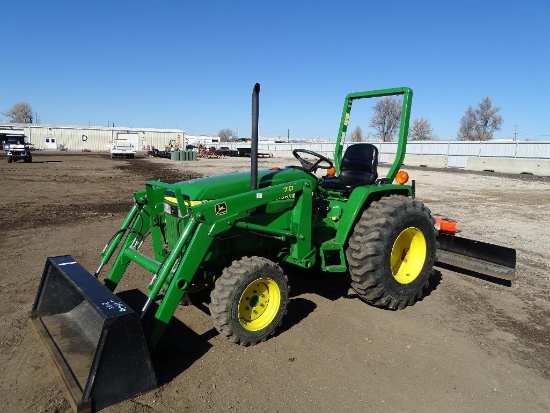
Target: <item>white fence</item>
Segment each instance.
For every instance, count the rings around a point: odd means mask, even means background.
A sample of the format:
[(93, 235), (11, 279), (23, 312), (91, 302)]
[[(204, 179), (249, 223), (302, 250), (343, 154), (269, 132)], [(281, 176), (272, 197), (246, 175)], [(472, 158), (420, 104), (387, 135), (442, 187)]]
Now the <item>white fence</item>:
[[(510, 159), (535, 159), (550, 160), (550, 142), (501, 142), (497, 141), (479, 142), (445, 141), (416, 141), (407, 143), (407, 154), (413, 155), (444, 156), (448, 167), (459, 168), (465, 168), (469, 157), (505, 158)], [(312, 143), (308, 142), (298, 143), (263, 143), (259, 142), (259, 153), (271, 153), (275, 156), (283, 156), (288, 155), (295, 149), (305, 149), (317, 152), (328, 157), (332, 157), (334, 150), (335, 143)], [(392, 160), (397, 150), (397, 142), (371, 142), (379, 148), (379, 162), (386, 163)], [(249, 148), (251, 144), (243, 143), (229, 143), (225, 142), (218, 145), (233, 149), (242, 148)]]

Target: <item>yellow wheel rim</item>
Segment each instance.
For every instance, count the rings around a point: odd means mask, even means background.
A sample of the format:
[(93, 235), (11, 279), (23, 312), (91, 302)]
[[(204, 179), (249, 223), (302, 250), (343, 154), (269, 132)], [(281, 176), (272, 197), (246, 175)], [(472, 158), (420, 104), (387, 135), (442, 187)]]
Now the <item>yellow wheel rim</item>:
[(278, 285), (274, 280), (267, 278), (260, 278), (248, 285), (241, 296), (239, 301), (238, 310), (239, 321), (244, 328), (250, 331), (258, 331), (268, 326), (275, 318), (279, 309), (281, 300), (281, 293)]
[(402, 231), (394, 242), (391, 253), (391, 271), (396, 281), (402, 284), (408, 284), (412, 282), (418, 277), (421, 272), (425, 262), (427, 249), (426, 240), (422, 232), (418, 228), (411, 227)]

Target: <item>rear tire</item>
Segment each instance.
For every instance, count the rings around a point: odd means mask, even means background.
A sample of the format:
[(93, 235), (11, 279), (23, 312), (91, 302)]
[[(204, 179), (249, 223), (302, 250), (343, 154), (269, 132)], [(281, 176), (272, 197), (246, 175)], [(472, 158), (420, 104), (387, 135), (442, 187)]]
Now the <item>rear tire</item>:
[(429, 280), (433, 272), (436, 250), (436, 232), (430, 210), (418, 201), (400, 196), (390, 196), (373, 203), (361, 216), (352, 233), (346, 253), (351, 279), (351, 286), (362, 300), (377, 307), (392, 309), (402, 309), (421, 299), (429, 285)]
[(234, 262), (224, 270), (221, 276), (216, 280), (214, 289), (211, 294), (210, 312), (215, 327), (221, 335), (227, 337), (234, 342), (245, 346), (257, 344), (270, 336), (281, 323), (283, 317), (286, 313), (289, 297), (288, 279), (280, 267), (271, 261), (262, 257), (253, 256), (243, 258)]

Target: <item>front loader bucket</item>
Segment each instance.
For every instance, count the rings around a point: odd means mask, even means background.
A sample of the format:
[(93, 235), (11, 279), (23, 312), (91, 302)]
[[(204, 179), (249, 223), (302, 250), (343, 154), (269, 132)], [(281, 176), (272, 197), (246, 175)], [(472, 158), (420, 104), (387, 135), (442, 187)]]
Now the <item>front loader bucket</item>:
[(437, 237), (438, 246), (437, 255), (437, 262), (476, 272), (488, 276), (511, 281), (516, 279), (515, 271), (516, 263), (516, 250), (514, 249), (448, 234), (440, 233)]
[(43, 341), (58, 369), (73, 408), (78, 412), (88, 412), (100, 409), (156, 387), (156, 379), (146, 342), (138, 315), (126, 304), (82, 267), (70, 256), (60, 256), (47, 259), (37, 295), (30, 317), (33, 325)]

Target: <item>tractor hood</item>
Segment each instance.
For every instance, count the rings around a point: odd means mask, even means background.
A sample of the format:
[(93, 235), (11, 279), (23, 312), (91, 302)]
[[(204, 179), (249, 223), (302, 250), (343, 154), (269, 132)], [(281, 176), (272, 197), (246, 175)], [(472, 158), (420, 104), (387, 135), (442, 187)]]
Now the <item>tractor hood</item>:
[[(190, 180), (174, 184), (180, 188), (184, 197), (190, 201), (200, 201), (204, 202), (234, 195), (250, 191), (250, 184), (251, 176), (249, 171), (244, 172), (237, 172), (209, 177)], [(300, 169), (289, 167), (276, 170), (267, 169), (258, 171), (258, 185), (260, 189), (293, 181), (303, 179), (311, 181), (313, 187), (315, 187), (317, 180), (314, 176)]]

